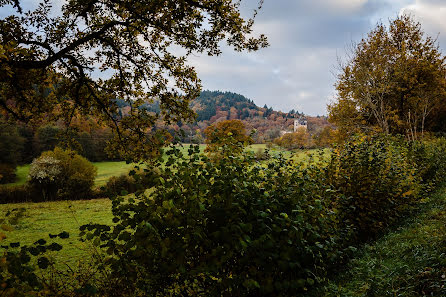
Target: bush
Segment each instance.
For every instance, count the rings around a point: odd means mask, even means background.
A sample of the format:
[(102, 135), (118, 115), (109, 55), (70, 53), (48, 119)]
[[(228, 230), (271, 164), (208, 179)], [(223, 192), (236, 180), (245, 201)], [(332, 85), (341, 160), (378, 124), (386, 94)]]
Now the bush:
[(303, 173), (292, 162), (280, 157), (271, 158), (266, 168), (255, 161), (254, 155), (248, 153), (241, 156), (230, 156), (211, 161), (203, 155), (198, 155), (198, 147), (189, 149), (189, 156), (182, 157), (180, 152), (174, 148), (164, 170), (149, 197), (140, 196), (137, 200), (129, 199), (126, 204), (122, 198), (115, 199), (113, 205), (115, 227), (93, 225), (81, 227), (86, 238), (98, 237), (109, 254), (115, 256), (110, 260), (111, 282), (116, 285), (112, 290), (122, 292), (150, 292), (154, 296), (158, 294), (195, 295), (202, 291), (209, 295), (259, 295), (266, 294), (277, 295), (302, 291), (322, 279), (325, 269), (324, 258), (328, 257), (333, 248), (334, 220), (329, 201), (320, 198), (326, 189), (314, 179), (315, 175)]
[(8, 164), (0, 163), (0, 184), (10, 183), (15, 181), (16, 177), (15, 170), (16, 172), (16, 166), (11, 164)]
[(334, 150), (327, 172), (328, 181), (339, 195), (335, 202), (342, 228), (349, 229), (362, 240), (370, 238), (397, 219), (412, 205), (419, 199), (420, 181), (417, 175), (416, 167), (410, 159), (410, 153), (407, 144), (399, 139), (382, 136), (358, 136)]
[(36, 202), (41, 201), (41, 194), (35, 192), (32, 188), (27, 185), (22, 185), (18, 186), (6, 186), (0, 187), (0, 204), (16, 203), (27, 202)]
[(19, 161), (21, 152), (23, 149), (24, 138), (19, 135), (17, 127), (4, 122), (0, 115), (0, 184), (14, 182), (16, 177), (15, 172), (16, 167)]
[(29, 175), (29, 183), (32, 187), (43, 195), (44, 200), (71, 199), (84, 199), (89, 198), (92, 194), (92, 188), (97, 171), (96, 167), (87, 160), (74, 152), (69, 150), (63, 150), (55, 147), (54, 151), (44, 152), (39, 158), (35, 159), (31, 165)]
[(101, 187), (96, 194), (97, 197), (110, 197), (117, 196), (125, 194), (130, 194), (150, 188), (156, 184), (157, 170), (138, 170), (130, 170), (129, 173), (114, 177), (109, 178), (105, 186)]
[(409, 157), (411, 161), (417, 169), (417, 174), (423, 185), (424, 192), (427, 193), (433, 190), (441, 183), (445, 181), (446, 177), (446, 138), (438, 138), (426, 141), (410, 142), (410, 155)]

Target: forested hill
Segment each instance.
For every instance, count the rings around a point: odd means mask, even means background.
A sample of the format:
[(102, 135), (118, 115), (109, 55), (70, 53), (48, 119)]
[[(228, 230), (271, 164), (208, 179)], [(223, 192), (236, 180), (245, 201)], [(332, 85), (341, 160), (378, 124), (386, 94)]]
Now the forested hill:
[(191, 102), (191, 107), (197, 114), (197, 121), (206, 121), (211, 120), (211, 117), (218, 116), (218, 112), (228, 112), (227, 116), (239, 119), (244, 119), (250, 117), (250, 115), (257, 114), (261, 109), (251, 100), (242, 95), (230, 92), (210, 91), (203, 91), (198, 98)]
[[(287, 112), (275, 111), (266, 105), (262, 107), (257, 106), (253, 101), (240, 94), (230, 92), (212, 91), (205, 90), (201, 93), (199, 97), (191, 102), (191, 108), (197, 113), (197, 119), (195, 124), (191, 125), (181, 125), (182, 130), (190, 130), (189, 135), (193, 135), (198, 128), (201, 132), (208, 126), (223, 120), (238, 119), (243, 121), (248, 130), (256, 129), (255, 142), (261, 142), (270, 141), (280, 136), (280, 130), (293, 130), (294, 117), (304, 116), (304, 114), (294, 110)], [(309, 123), (309, 133), (316, 133), (321, 129), (328, 124), (326, 117), (314, 117), (306, 116)]]
[[(312, 134), (318, 133), (324, 126), (328, 125), (326, 117), (320, 116), (315, 117), (307, 116), (293, 109), (288, 112), (275, 111), (266, 105), (259, 107), (251, 100), (242, 95), (231, 92), (211, 91), (207, 90), (202, 92), (199, 97), (192, 101), (190, 106), (197, 114), (196, 122), (192, 124), (179, 123), (165, 128), (178, 131), (181, 128), (187, 136), (183, 140), (187, 142), (193, 137), (204, 137), (203, 132), (206, 127), (222, 120), (238, 119), (243, 121), (248, 130), (254, 129), (258, 131), (255, 135), (255, 142), (261, 142), (270, 141), (280, 136), (280, 130), (292, 130), (295, 117), (306, 116), (308, 123), (308, 131)], [(154, 103), (144, 105), (145, 108), (152, 112), (159, 113), (159, 102)], [(126, 114), (130, 108), (126, 102), (120, 100), (116, 103), (120, 106), (122, 115)], [(161, 122), (157, 124), (163, 126)]]

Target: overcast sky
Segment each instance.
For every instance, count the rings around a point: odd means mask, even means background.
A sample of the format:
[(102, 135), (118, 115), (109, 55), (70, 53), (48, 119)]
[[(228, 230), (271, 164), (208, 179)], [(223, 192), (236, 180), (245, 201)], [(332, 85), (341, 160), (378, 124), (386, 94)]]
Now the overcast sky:
[[(260, 33), (265, 33), (269, 39), (270, 47), (251, 53), (240, 53), (223, 46), (223, 54), (217, 57), (199, 56), (191, 56), (190, 63), (195, 66), (202, 81), (204, 89), (236, 92), (253, 100), (259, 106), (266, 104), (276, 110), (289, 111), (293, 108), (310, 115), (326, 115), (326, 106), (335, 96), (334, 87), (337, 57), (343, 57), (349, 44), (360, 41), (380, 20), (385, 23), (402, 13), (409, 13), (421, 22), (423, 30), (428, 34), (438, 38), (440, 47), (446, 54), (446, 0), (264, 0), (264, 5), (257, 15), (254, 31)], [(242, 0), (242, 16), (250, 18), (259, 0)], [(33, 0), (21, 0), (23, 8), (31, 8), (41, 1)], [(15, 10), (4, 8), (0, 12), (1, 18)], [(59, 9), (64, 0), (54, 0), (53, 5)]]
[[(334, 87), (337, 56), (343, 57), (347, 46), (353, 41), (360, 41), (380, 20), (387, 24), (389, 18), (394, 18), (402, 12), (411, 13), (422, 25), (422, 29), (431, 36), (438, 36), (440, 47), (446, 54), (446, 0), (270, 0), (266, 0), (256, 19), (255, 31), (265, 33), (269, 39), (270, 47), (253, 53), (239, 53), (225, 47), (222, 55), (218, 57), (201, 56), (192, 58), (191, 63), (195, 65), (203, 84), (204, 89), (230, 91), (239, 93), (253, 100), (259, 106), (266, 104), (277, 110), (287, 111), (296, 109), (310, 115), (326, 114), (326, 105), (335, 95)], [(249, 17), (259, 0), (244, 0), (243, 16)]]

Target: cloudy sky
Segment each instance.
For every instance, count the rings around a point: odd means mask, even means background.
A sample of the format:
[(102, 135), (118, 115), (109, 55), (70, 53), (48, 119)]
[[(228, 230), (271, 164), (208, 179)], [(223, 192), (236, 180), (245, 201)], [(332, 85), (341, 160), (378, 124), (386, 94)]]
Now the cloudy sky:
[[(403, 12), (412, 14), (422, 25), (423, 31), (432, 36), (438, 36), (440, 47), (446, 55), (446, 0), (264, 0), (264, 6), (256, 18), (255, 31), (265, 33), (269, 39), (270, 47), (254, 53), (239, 53), (225, 47), (222, 55), (218, 57), (201, 56), (192, 58), (190, 62), (195, 65), (203, 84), (204, 89), (230, 91), (239, 93), (253, 100), (259, 106), (266, 104), (277, 110), (287, 111), (296, 109), (310, 115), (326, 114), (326, 105), (335, 95), (334, 87), (337, 58), (344, 55), (349, 44), (358, 41), (368, 33), (380, 20), (385, 22)], [(243, 9), (243, 16), (249, 17), (259, 0), (244, 0)]]

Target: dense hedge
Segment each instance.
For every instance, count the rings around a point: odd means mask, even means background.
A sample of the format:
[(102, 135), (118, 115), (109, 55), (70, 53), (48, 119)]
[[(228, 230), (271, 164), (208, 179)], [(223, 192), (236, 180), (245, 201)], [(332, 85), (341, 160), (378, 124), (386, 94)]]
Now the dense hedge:
[[(185, 156), (175, 146), (168, 153), (169, 158), (164, 165), (156, 165), (158, 172), (152, 176), (153, 186), (148, 193), (137, 189), (134, 198), (113, 197), (114, 226), (86, 225), (81, 227), (81, 235), (103, 249), (109, 256), (97, 263), (103, 270), (102, 277), (107, 286), (94, 288), (99, 295), (140, 296), (285, 296), (302, 294), (325, 280), (329, 271), (343, 262), (355, 246), (374, 237), (425, 198), (425, 194), (444, 181), (445, 171), (446, 140), (439, 140), (408, 144), (402, 139), (385, 136), (359, 136), (334, 149), (328, 157), (324, 152), (301, 163), (297, 163), (280, 155), (261, 162), (251, 153), (211, 160), (199, 153), (199, 147), (191, 147)], [(134, 178), (140, 179), (138, 172), (133, 172)]]

